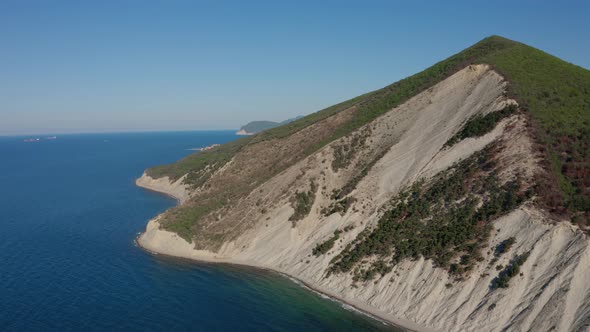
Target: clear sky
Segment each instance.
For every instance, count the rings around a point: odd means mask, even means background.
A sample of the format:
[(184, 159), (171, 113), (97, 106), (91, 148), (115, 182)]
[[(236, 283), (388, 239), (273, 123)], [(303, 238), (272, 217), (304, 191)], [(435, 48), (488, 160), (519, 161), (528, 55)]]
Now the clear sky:
[(57, 1), (0, 0), (0, 134), (16, 134), (148, 130), (234, 129), (251, 120), (280, 120), (313, 112), (338, 102), (381, 87), (417, 72), (465, 48), (487, 36), (495, 34), (526, 43), (586, 68), (590, 68), (590, 1), (382, 1), (234, 1), (128, 1)]

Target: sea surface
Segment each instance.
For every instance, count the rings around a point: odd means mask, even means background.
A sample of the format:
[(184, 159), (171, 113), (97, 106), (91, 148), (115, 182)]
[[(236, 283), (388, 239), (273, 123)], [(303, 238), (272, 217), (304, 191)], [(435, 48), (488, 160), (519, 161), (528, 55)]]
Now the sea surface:
[(325, 298), (276, 273), (238, 266), (205, 264), (149, 254), (135, 245), (134, 240), (148, 220), (176, 203), (174, 199), (135, 187), (134, 181), (147, 167), (172, 162), (191, 153), (190, 149), (233, 140), (238, 138), (230, 131), (104, 134), (63, 135), (34, 142), (23, 142), (27, 137), (0, 137), (0, 331), (108, 330), (141, 331), (366, 331), (392, 330), (392, 327), (348, 309), (339, 303)]

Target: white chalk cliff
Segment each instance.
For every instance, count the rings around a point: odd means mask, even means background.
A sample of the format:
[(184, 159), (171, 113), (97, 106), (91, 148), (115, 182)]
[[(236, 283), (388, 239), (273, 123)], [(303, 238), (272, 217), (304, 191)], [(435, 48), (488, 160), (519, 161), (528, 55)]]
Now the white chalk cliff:
[[(159, 227), (159, 216), (150, 221), (145, 232), (138, 239), (139, 245), (153, 252), (193, 259), (244, 264), (272, 269), (292, 276), (327, 294), (343, 300), (384, 319), (411, 329), (430, 331), (587, 331), (590, 323), (590, 283), (585, 279), (590, 273), (590, 248), (588, 238), (581, 230), (567, 222), (556, 220), (529, 202), (494, 221), (492, 235), (483, 259), (463, 281), (454, 281), (447, 271), (424, 259), (402, 261), (388, 274), (369, 281), (353, 283), (351, 273), (336, 273), (326, 276), (326, 271), (332, 259), (363, 230), (374, 227), (382, 213), (381, 207), (402, 190), (420, 179), (428, 180), (440, 172), (494, 143), (504, 147), (499, 158), (504, 166), (499, 176), (505, 181), (518, 173), (530, 182), (539, 170), (524, 116), (516, 114), (504, 119), (490, 132), (482, 137), (465, 139), (449, 148), (444, 145), (474, 114), (486, 114), (497, 111), (513, 101), (506, 97), (506, 80), (487, 65), (472, 65), (462, 70), (360, 128), (356, 132), (367, 132), (365, 151), (373, 151), (387, 145), (386, 150), (350, 195), (356, 199), (354, 206), (343, 215), (335, 213), (325, 218), (319, 210), (329, 204), (331, 191), (342, 187), (353, 168), (344, 168), (335, 173), (331, 167), (335, 146), (351, 140), (351, 135), (340, 138), (263, 183), (230, 211), (227, 215), (240, 215), (252, 224), (244, 233), (224, 243), (217, 251), (199, 249), (179, 236)], [(306, 188), (313, 178), (319, 188), (311, 212), (294, 227), (288, 218), (294, 213), (290, 198), (296, 190)], [(507, 265), (511, 259), (522, 253), (529, 253), (529, 257), (506, 289), (490, 289), (490, 283), (497, 275), (496, 264)], [(136, 183), (144, 187), (169, 194), (183, 201), (189, 199), (191, 190), (183, 185), (182, 179), (172, 183), (166, 178), (152, 179), (145, 175)], [(334, 231), (351, 225), (352, 230), (341, 235), (335, 247), (326, 254), (316, 257), (310, 254), (314, 247), (332, 236)], [(516, 243), (494, 264), (489, 264), (494, 257), (493, 248), (508, 237), (515, 237)], [(220, 168), (215, 176), (223, 177), (228, 168)], [(365, 156), (360, 153), (351, 162), (352, 166)], [(263, 210), (254, 202), (262, 202)]]

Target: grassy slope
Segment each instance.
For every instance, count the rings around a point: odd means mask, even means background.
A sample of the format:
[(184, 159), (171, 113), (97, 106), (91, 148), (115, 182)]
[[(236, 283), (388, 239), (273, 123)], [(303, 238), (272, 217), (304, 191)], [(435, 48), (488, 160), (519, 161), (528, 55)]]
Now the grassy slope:
[(197, 182), (197, 179), (192, 179), (190, 175), (194, 174), (208, 166), (219, 168), (229, 161), (241, 148), (250, 142), (253, 137), (249, 136), (222, 145), (222, 146), (205, 151), (192, 154), (175, 163), (153, 167), (147, 170), (147, 174), (155, 178), (160, 178), (168, 175), (171, 179), (176, 180), (186, 174), (189, 174), (187, 181), (188, 184), (193, 184)]
[[(169, 176), (176, 179), (189, 172), (186, 183), (198, 186), (204, 182), (203, 168), (218, 169), (231, 159), (240, 149), (249, 144), (287, 137), (301, 129), (353, 106), (357, 109), (352, 119), (326, 139), (309, 148), (307, 153), (311, 154), (330, 142), (351, 132), (470, 64), (483, 63), (491, 64), (510, 81), (509, 91), (518, 102), (528, 109), (538, 139), (547, 157), (548, 176), (539, 180), (544, 190), (540, 191), (547, 206), (554, 211), (578, 211), (576, 218), (588, 219), (589, 201), (588, 184), (590, 128), (590, 72), (533, 48), (501, 37), (492, 36), (453, 56), (421, 72), (376, 91), (352, 99), (317, 112), (285, 125), (265, 131), (253, 136), (237, 140), (212, 150), (191, 155), (176, 163), (150, 168), (147, 173), (154, 177)], [(267, 174), (269, 178), (276, 174)]]
[(577, 218), (587, 220), (590, 203), (590, 71), (566, 62), (541, 51), (519, 43), (515, 43), (512, 47), (484, 57), (480, 61), (490, 63), (509, 80), (511, 93), (529, 113), (535, 134), (547, 158), (546, 167), (552, 177), (539, 180), (539, 184), (544, 189), (539, 191), (548, 207), (556, 212), (577, 211)]

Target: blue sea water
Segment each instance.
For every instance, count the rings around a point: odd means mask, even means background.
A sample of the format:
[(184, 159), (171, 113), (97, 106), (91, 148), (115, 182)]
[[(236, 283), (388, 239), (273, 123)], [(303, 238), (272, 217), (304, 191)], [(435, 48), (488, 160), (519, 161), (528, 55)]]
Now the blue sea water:
[(29, 143), (23, 142), (24, 137), (0, 137), (0, 331), (95, 330), (156, 331), (316, 331), (389, 330), (393, 327), (343, 308), (341, 304), (325, 299), (274, 273), (239, 266), (203, 264), (146, 253), (134, 244), (134, 239), (149, 219), (175, 204), (173, 199), (135, 187), (134, 181), (146, 167), (172, 162), (192, 152), (187, 149), (233, 140), (237, 137), (230, 131), (201, 132), (139, 133), (64, 135), (55, 139)]

